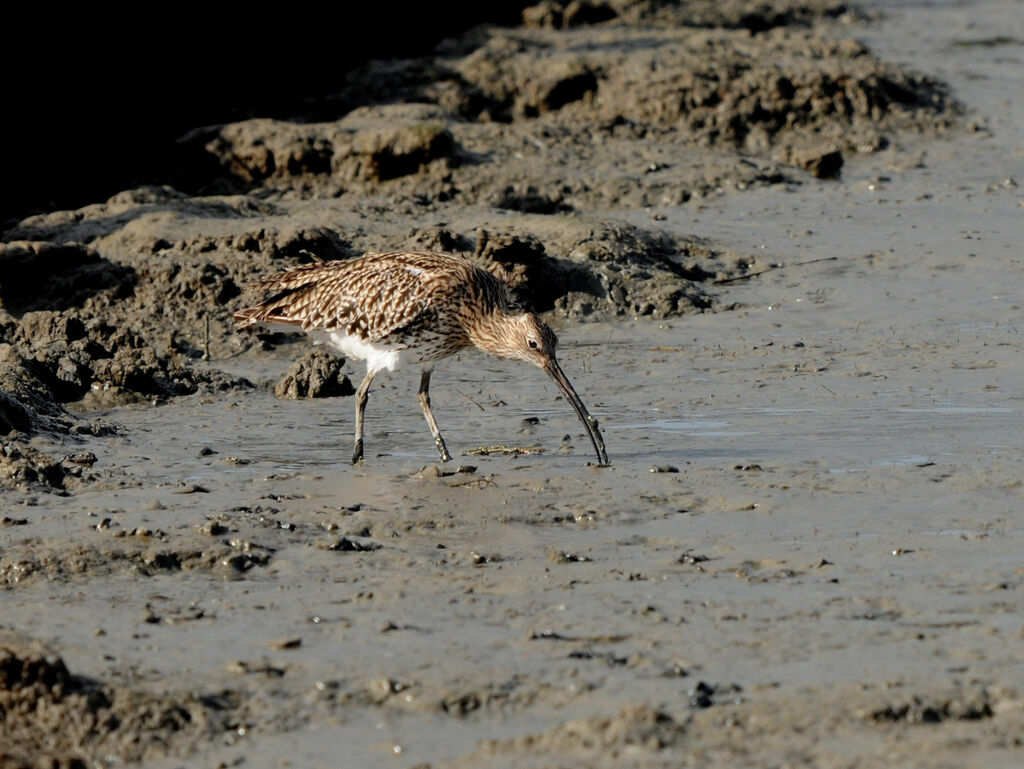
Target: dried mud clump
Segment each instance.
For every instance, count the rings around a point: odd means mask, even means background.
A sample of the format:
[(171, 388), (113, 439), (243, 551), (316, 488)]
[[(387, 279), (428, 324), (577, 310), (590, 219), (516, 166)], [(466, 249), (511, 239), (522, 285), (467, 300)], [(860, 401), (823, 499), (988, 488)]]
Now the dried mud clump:
[[(269, 224), (276, 207), (247, 197), (229, 196), (185, 200), (165, 188), (141, 188), (116, 195), (104, 203), (89, 206), (74, 212), (58, 212), (26, 219), (7, 236), (61, 239), (65, 242), (89, 241), (88, 251), (102, 255), (103, 264), (130, 277), (116, 285), (99, 286), (81, 296), (71, 314), (89, 329), (94, 322), (132, 331), (153, 347), (159, 357), (172, 362), (178, 354), (187, 359), (222, 358), (238, 351), (231, 317), (245, 286), (281, 266), (275, 262), (312, 252), (325, 259), (342, 258), (356, 253), (338, 231), (315, 223), (297, 224), (291, 217), (281, 216)], [(61, 309), (45, 306), (13, 307), (6, 303), (0, 310), (0, 328), (7, 326), (9, 339), (23, 311)], [(57, 273), (60, 267), (40, 258), (35, 266), (44, 273)], [(25, 244), (13, 243), (0, 248), (14, 248)]]
[(54, 400), (53, 395), (37, 373), (37, 366), (20, 355), (14, 345), (5, 342), (0, 329), (0, 440), (0, 488), (9, 487), (62, 491), (86, 478), (85, 466), (73, 461), (51, 457), (28, 444), (27, 436), (40, 433), (57, 437), (89, 434), (97, 435), (110, 433), (114, 428), (99, 420), (86, 420), (73, 416)]
[[(116, 323), (118, 314), (123, 317), (134, 288), (122, 279), (132, 271), (111, 263), (78, 246), (59, 250), (16, 243), (12, 248), (0, 249), (0, 257), (15, 255), (22, 266), (36, 257), (57, 256), (39, 269), (47, 278), (44, 289), (33, 295), (27, 286), (17, 291), (12, 302), (6, 293), (0, 306), (0, 435), (6, 438), (0, 458), (0, 486), (64, 490), (90, 478), (80, 465), (48, 456), (26, 444), (29, 435), (41, 434), (64, 441), (75, 435), (101, 435), (113, 432), (112, 425), (80, 415), (85, 411), (140, 402), (158, 402), (176, 396), (248, 386), (245, 380), (189, 366), (173, 348), (162, 354), (129, 325)], [(18, 271), (12, 271), (5, 287), (18, 286)], [(90, 280), (77, 283), (83, 264)], [(46, 303), (68, 309), (31, 309)], [(128, 296), (122, 294), (127, 284)]]
[(293, 365), (275, 387), (275, 394), (280, 398), (298, 399), (303, 398), (323, 398), (352, 395), (355, 391), (349, 378), (341, 373), (345, 360), (322, 350), (314, 350)]
[(791, 158), (792, 162), (808, 171), (817, 178), (828, 179), (838, 179), (844, 163), (842, 153), (837, 150), (825, 151), (819, 149), (794, 153)]
[(0, 391), (0, 435), (7, 435), (14, 431), (27, 433), (31, 430), (32, 422), (31, 411), (18, 400), (6, 392)]
[(572, 290), (584, 289), (588, 276), (569, 261), (549, 256), (543, 243), (536, 236), (507, 233), (492, 233), (487, 230), (479, 230), (473, 258), (486, 269), (496, 274), (510, 287), (513, 300), (528, 310), (539, 312), (551, 310), (559, 298), (563, 297)]
[(15, 346), (7, 342), (0, 331), (0, 435), (29, 434), (41, 432), (62, 433), (69, 432), (75, 424), (75, 419), (62, 407), (54, 401), (53, 395), (43, 383), (28, 360), (20, 354)]
[(351, 182), (380, 182), (416, 174), (435, 164), (443, 171), (458, 163), (458, 147), (444, 120), (444, 113), (424, 107), (381, 107), (374, 110), (357, 110), (336, 123), (301, 124), (265, 119), (258, 119), (223, 126), (205, 145), (205, 150), (214, 156), (229, 175), (247, 184), (278, 183), (295, 178), (331, 177), (340, 184)]
[(525, 26), (541, 28), (566, 29), (578, 26), (601, 23), (618, 17), (618, 11), (609, 3), (590, 0), (571, 0), (571, 2), (556, 2), (552, 0), (545, 1), (522, 10), (522, 18)]
[(83, 767), (113, 760), (134, 762), (183, 753), (200, 740), (211, 740), (233, 727), (241, 704), (237, 695), (228, 691), (206, 695), (159, 695), (112, 686), (71, 673), (61, 658), (37, 642), (4, 633), (0, 635), (0, 767)]
[(5, 441), (0, 446), (0, 487), (9, 486), (48, 487), (56, 489), (64, 489), (65, 470), (61, 462), (21, 442)]
[(9, 486), (66, 489), (66, 481), (88, 479), (81, 467), (50, 457), (27, 445), (25, 438), (36, 433), (63, 440), (75, 435), (103, 435), (115, 431), (111, 425), (71, 414), (65, 404), (79, 411), (156, 400), (195, 393), (201, 386), (209, 390), (222, 390), (248, 384), (242, 380), (185, 366), (179, 360), (162, 356), (137, 333), (128, 328), (115, 327), (94, 318), (83, 321), (79, 310), (26, 312), (16, 319), (0, 309), (0, 436), (6, 436), (0, 456), (0, 487)]
[(214, 391), (238, 386), (245, 382), (212, 372), (186, 367), (175, 360), (160, 356), (142, 337), (129, 329), (113, 327), (94, 319), (85, 324), (73, 311), (32, 311), (0, 328), (0, 436), (6, 436), (0, 455), (0, 486), (67, 488), (66, 481), (87, 479), (81, 467), (50, 457), (24, 443), (27, 437), (36, 433), (66, 441), (76, 435), (101, 435), (113, 432), (114, 428), (101, 420), (91, 420), (68, 412), (65, 403), (79, 411), (163, 399), (197, 392), (201, 386)]
[(684, 3), (667, 3), (653, 0), (545, 0), (539, 4), (525, 8), (522, 15), (525, 26), (568, 29), (572, 27), (600, 23), (616, 19), (635, 24), (639, 22), (679, 24), (691, 27), (741, 29), (757, 32), (785, 26), (808, 26), (823, 19), (840, 17), (852, 13), (846, 4), (837, 0), (776, 0), (772, 2), (751, 2), (747, 0), (690, 0)]
[(61, 310), (82, 306), (89, 297), (101, 291), (112, 291), (115, 296), (123, 297), (131, 292), (135, 280), (133, 270), (124, 266), (111, 263), (93, 250), (78, 243), (22, 242), (0, 243), (0, 305), (12, 314), (19, 315), (31, 310)]
[(598, 71), (594, 65), (572, 55), (551, 55), (546, 45), (518, 38), (498, 36), (456, 64), (455, 72), (469, 89), (471, 96), (464, 103), (477, 111), (476, 115), (460, 109), (462, 116), (479, 120), (507, 122), (522, 118), (532, 118), (558, 111), (567, 105), (593, 98), (599, 88)]
[[(477, 114), (460, 113), (465, 119), (510, 121), (564, 109), (551, 123), (599, 126), (618, 123), (640, 136), (654, 130), (665, 140), (700, 146), (725, 145), (768, 156), (777, 145), (832, 142), (841, 150), (879, 149), (882, 131), (938, 129), (954, 120), (954, 105), (936, 81), (880, 62), (853, 40), (832, 41), (808, 30), (780, 29), (755, 38), (729, 30), (695, 30), (685, 25), (621, 30), (630, 50), (611, 58), (580, 46), (588, 32), (568, 32), (529, 41), (496, 35), (455, 65), (460, 81), (484, 97), (465, 103), (487, 105)], [(537, 96), (549, 92), (563, 94), (559, 99)]]
[[(707, 310), (717, 305), (706, 284), (718, 278), (742, 275), (750, 268), (749, 262), (724, 255), (697, 238), (676, 236), (664, 231), (648, 230), (612, 220), (580, 221), (556, 229), (530, 228), (539, 235), (480, 232), (473, 257), (493, 269), (511, 285), (514, 298), (529, 309), (540, 311), (552, 310), (571, 318), (622, 316), (668, 317)], [(551, 253), (565, 254), (556, 258)]]
[(84, 323), (77, 316), (51, 312), (33, 312), (23, 315), (13, 334), (15, 343), (28, 362), (28, 367), (58, 403), (82, 402), (85, 407), (105, 407), (195, 393), (201, 383), (214, 384), (215, 377), (184, 367), (174, 360), (160, 355), (142, 336), (130, 329), (112, 326), (97, 320)]
[[(937, 80), (881, 62), (859, 43), (841, 37), (856, 15), (839, 2), (714, 3), (547, 2), (525, 9), (523, 28), (479, 28), (441, 46), (434, 55), (408, 60), (373, 61), (350, 73), (333, 103), (339, 108), (358, 107), (340, 122), (375, 116), (384, 125), (419, 114), (446, 126), (458, 148), (459, 161), (445, 164), (443, 186), (436, 174), (412, 173), (403, 177), (417, 195), (534, 213), (558, 214), (593, 206), (676, 205), (724, 185), (744, 187), (783, 181), (785, 173), (736, 163), (736, 149), (763, 160), (800, 166), (820, 178), (838, 178), (844, 153), (879, 151), (899, 132), (937, 132), (957, 123), (960, 108)], [(345, 189), (337, 184), (305, 185), (302, 194), (317, 197), (358, 191), (360, 179), (379, 181), (364, 160)], [(703, 147), (721, 151), (712, 159), (697, 154)]]
[[(0, 245), (0, 335), (0, 341), (14, 345), (24, 367), (61, 404), (89, 398), (97, 399), (97, 406), (194, 393), (202, 383), (220, 388), (231, 384), (227, 378), (182, 367), (174, 358), (178, 344), (162, 317), (200, 294), (204, 305), (223, 306), (241, 293), (226, 271), (208, 263), (191, 271), (188, 265), (168, 265), (161, 274), (159, 265), (141, 264), (137, 267), (100, 256), (96, 250), (71, 241), (58, 246), (45, 242), (17, 241)], [(145, 333), (159, 336), (163, 327), (164, 349), (158, 351)], [(191, 286), (182, 287), (182, 274), (190, 274)], [(100, 208), (97, 219), (105, 220), (109, 211)], [(79, 216), (78, 221), (90, 222), (89, 216)], [(130, 215), (125, 221), (138, 221)]]
[(7, 548), (0, 558), (0, 587), (14, 587), (36, 578), (59, 582), (87, 576), (93, 577), (128, 571), (143, 577), (159, 573), (188, 571), (219, 572), (235, 575), (247, 572), (257, 566), (266, 566), (271, 560), (271, 554), (259, 546), (244, 542), (198, 543), (194, 546), (173, 546), (160, 541), (167, 538), (153, 533), (137, 533), (128, 531), (105, 519), (98, 524), (99, 530), (117, 541), (115, 546), (106, 543), (44, 549), (24, 546)]
[(576, 218), (554, 221), (546, 216), (516, 218), (516, 227), (477, 230), (475, 240), (451, 229), (437, 227), (420, 230), (405, 240), (404, 247), (412, 249), (440, 248), (462, 253), (507, 283), (514, 303), (533, 312), (552, 312), (576, 319), (643, 316), (670, 317), (708, 310), (718, 305), (708, 285), (721, 278), (734, 278), (750, 271), (751, 261), (718, 251), (699, 238), (633, 226), (616, 220)]
[(614, 0), (618, 5), (625, 8), (627, 16), (631, 11), (647, 18), (654, 18), (660, 13), (670, 13), (688, 26), (701, 27), (719, 27), (748, 30), (755, 33), (786, 26), (807, 27), (825, 20), (846, 18), (863, 20), (867, 15), (841, 0), (759, 0), (755, 2), (748, 0), (693, 0), (680, 4), (668, 4), (653, 0)]
[(962, 692), (949, 697), (933, 697), (913, 696), (907, 700), (885, 706), (870, 712), (870, 719), (878, 723), (893, 722), (901, 722), (922, 724), (939, 723), (946, 721), (971, 721), (992, 718), (995, 713), (994, 705), (998, 704), (998, 698), (993, 696), (988, 690), (982, 690)]
[(657, 752), (680, 744), (686, 739), (687, 723), (679, 722), (666, 712), (645, 706), (626, 707), (615, 716), (576, 719), (559, 725), (544, 733), (528, 735), (510, 740), (496, 740), (483, 743), (477, 753), (480, 757), (514, 753), (540, 756), (570, 751), (575, 755), (599, 754), (614, 757)]
[(845, 155), (885, 149), (900, 132), (935, 133), (957, 123), (960, 109), (940, 82), (882, 61), (845, 34), (861, 17), (836, 0), (665, 3), (630, 0), (546, 1), (525, 10), (521, 27), (479, 26), (440, 44), (433, 53), (415, 58), (370, 61), (345, 73), (336, 87), (302, 114), (284, 119), (261, 118), (198, 129), (182, 139), (183, 164), (197, 169), (188, 187), (214, 193), (249, 191), (266, 198), (363, 200), (380, 195), (376, 213), (439, 208), (448, 203), (553, 215), (602, 207), (675, 206), (716, 191), (799, 180), (801, 168), (820, 178), (838, 178)]
[[(137, 321), (155, 331), (162, 326), (155, 314), (170, 306), (172, 294), (167, 281), (156, 287), (145, 279), (152, 273), (101, 255), (98, 250), (69, 239), (59, 243), (40, 241), (13, 241), (0, 245), (0, 435), (8, 436), (0, 474), (0, 485), (41, 485), (64, 489), (62, 463), (25, 446), (15, 446), (28, 435), (42, 433), (53, 437), (111, 432), (110, 426), (71, 415), (64, 405), (71, 405), (79, 411), (192, 394), (201, 389), (220, 390), (247, 385), (244, 380), (184, 365), (171, 333), (161, 351), (134, 327)], [(214, 286), (225, 273), (214, 269), (196, 277), (199, 284)], [(214, 289), (222, 304), (237, 296), (222, 282)], [(107, 208), (99, 210), (95, 227), (110, 226)], [(72, 218), (88, 230), (94, 220), (82, 214)], [(117, 210), (126, 211), (123, 199)], [(53, 225), (42, 220), (42, 229)]]

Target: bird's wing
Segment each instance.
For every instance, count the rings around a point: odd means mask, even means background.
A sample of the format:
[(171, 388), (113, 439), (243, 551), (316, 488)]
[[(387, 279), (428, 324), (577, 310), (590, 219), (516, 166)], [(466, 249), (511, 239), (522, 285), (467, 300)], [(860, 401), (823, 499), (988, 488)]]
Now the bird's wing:
[(474, 269), (468, 262), (438, 255), (403, 253), (371, 253), (354, 260), (318, 263), (303, 266), (262, 281), (261, 286), (274, 294), (260, 304), (236, 313), (235, 320), (240, 328), (263, 323), (281, 323), (300, 327), (304, 330), (321, 329), (340, 329), (374, 343), (432, 318), (440, 304), (452, 301), (467, 283), (457, 272), (463, 269)]

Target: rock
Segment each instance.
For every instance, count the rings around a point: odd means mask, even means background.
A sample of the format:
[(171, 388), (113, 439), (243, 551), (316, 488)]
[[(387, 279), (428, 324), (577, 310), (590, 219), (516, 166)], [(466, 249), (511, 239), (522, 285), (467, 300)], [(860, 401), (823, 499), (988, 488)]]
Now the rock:
[(225, 525), (217, 521), (207, 521), (206, 523), (196, 526), (196, 529), (201, 533), (207, 536), (214, 537), (227, 533), (228, 529)]
[(799, 153), (795, 153), (793, 157), (794, 162), (820, 179), (838, 179), (844, 163), (843, 154), (838, 150), (824, 151), (818, 150)]
[(313, 350), (302, 359), (294, 364), (275, 387), (275, 394), (280, 398), (322, 398), (353, 395), (355, 391), (348, 377), (340, 373), (345, 361), (322, 350)]
[(68, 464), (86, 467), (91, 467), (99, 460), (92, 451), (80, 451), (69, 454), (62, 459), (62, 464)]
[(334, 537), (329, 541), (322, 545), (323, 549), (340, 552), (369, 552), (383, 548), (380, 544), (367, 539), (348, 536), (341, 536), (339, 537)]

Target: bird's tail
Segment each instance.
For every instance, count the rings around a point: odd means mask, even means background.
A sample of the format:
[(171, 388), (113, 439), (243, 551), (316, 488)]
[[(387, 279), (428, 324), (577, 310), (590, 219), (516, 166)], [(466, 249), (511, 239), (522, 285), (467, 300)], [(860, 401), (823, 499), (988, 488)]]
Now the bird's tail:
[(311, 292), (316, 291), (320, 273), (328, 263), (311, 254), (307, 254), (316, 261), (262, 279), (257, 284), (261, 290), (272, 292), (271, 296), (255, 306), (241, 309), (234, 313), (233, 317), (237, 331), (263, 331), (273, 325), (305, 328), (304, 320), (294, 317), (295, 303), (304, 297), (308, 299)]
[(256, 330), (265, 325), (265, 319), (261, 318), (261, 309), (259, 306), (246, 308), (237, 311), (232, 315), (237, 331)]

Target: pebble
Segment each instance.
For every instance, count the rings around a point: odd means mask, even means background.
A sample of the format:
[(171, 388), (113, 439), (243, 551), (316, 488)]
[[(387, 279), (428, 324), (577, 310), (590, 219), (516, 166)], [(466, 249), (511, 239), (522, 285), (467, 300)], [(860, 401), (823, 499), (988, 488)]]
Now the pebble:
[(208, 536), (218, 536), (227, 532), (228, 528), (224, 525), (216, 521), (209, 521), (204, 524), (198, 525), (196, 527), (197, 531)]

